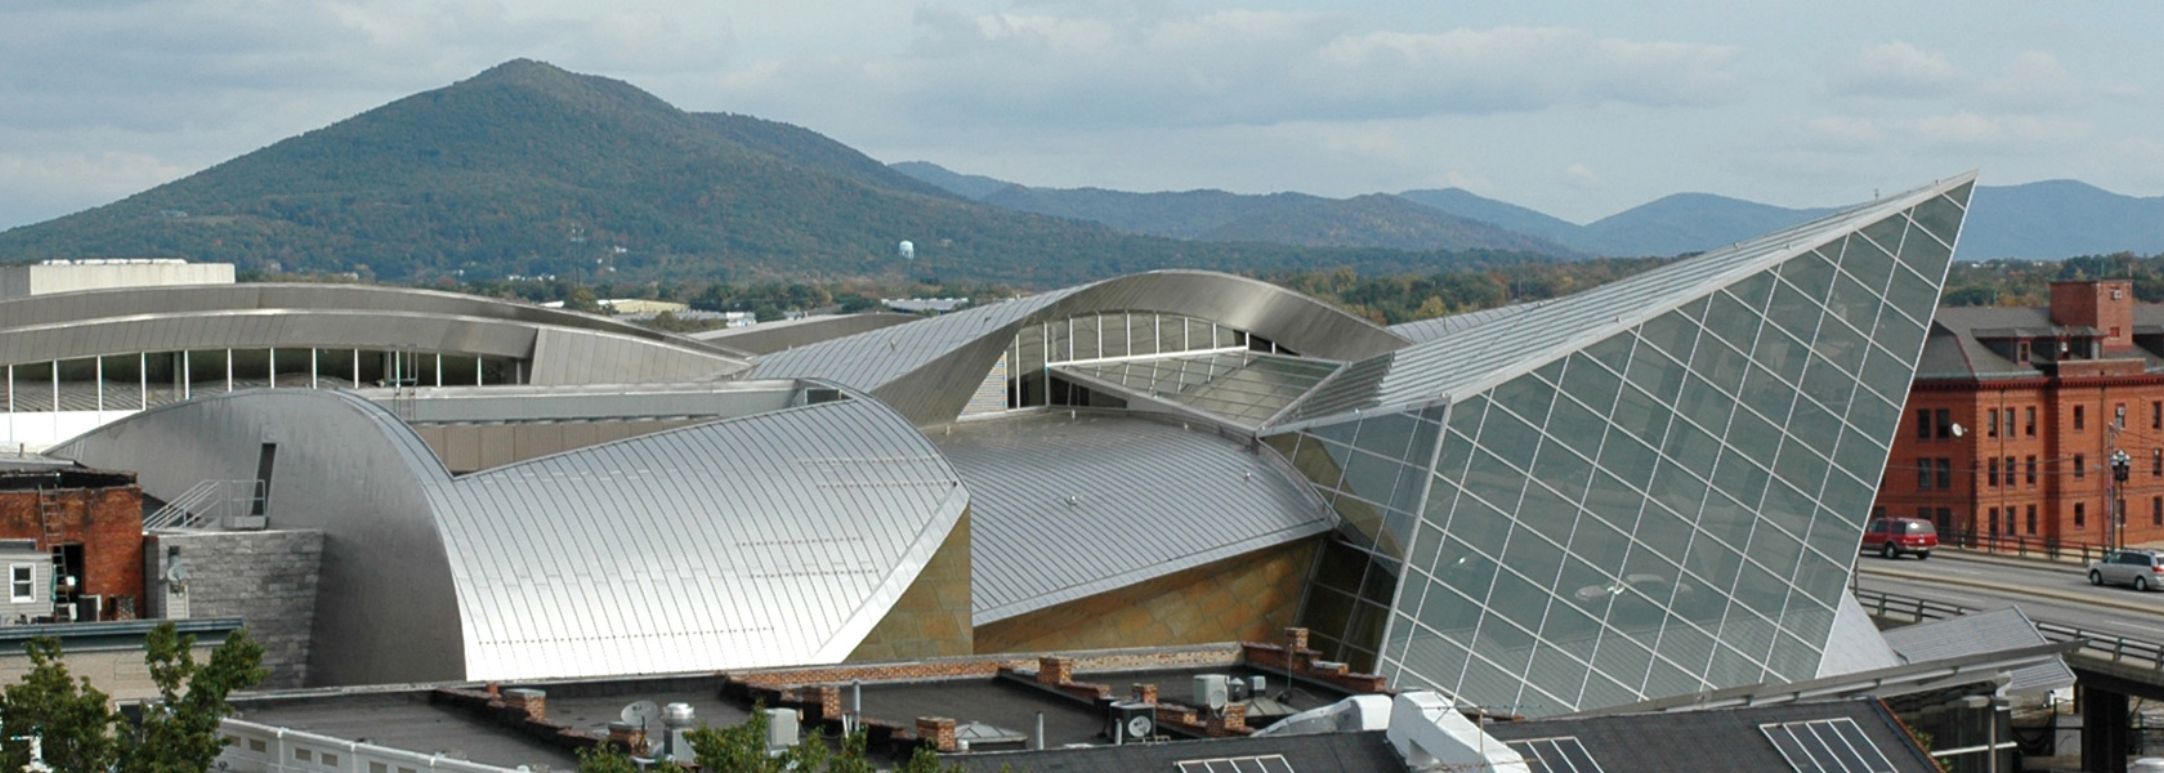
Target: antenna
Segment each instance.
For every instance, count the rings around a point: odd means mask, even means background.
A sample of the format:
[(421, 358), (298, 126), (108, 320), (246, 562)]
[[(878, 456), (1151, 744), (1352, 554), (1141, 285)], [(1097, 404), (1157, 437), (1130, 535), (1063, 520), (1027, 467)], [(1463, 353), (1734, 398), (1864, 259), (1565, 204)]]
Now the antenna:
[(639, 700), (625, 706), (620, 712), (620, 719), (627, 724), (636, 725), (644, 731), (650, 728), (660, 716), (660, 709), (654, 701), (648, 700)]

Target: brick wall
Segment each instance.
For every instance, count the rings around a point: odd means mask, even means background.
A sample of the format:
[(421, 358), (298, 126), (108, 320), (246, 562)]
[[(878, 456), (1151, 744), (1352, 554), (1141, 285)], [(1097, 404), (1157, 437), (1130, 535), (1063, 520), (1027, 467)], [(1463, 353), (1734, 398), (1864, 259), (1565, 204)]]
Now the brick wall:
[(163, 580), (171, 548), (178, 548), (189, 569), (187, 603), (190, 618), (228, 617), (242, 619), (248, 634), (265, 648), (264, 666), (271, 672), (261, 687), (266, 689), (304, 687), (323, 546), (323, 533), (311, 530), (245, 531), (154, 534), (146, 542), (144, 564), (152, 579), (152, 600), (162, 602), (170, 590)]
[(108, 613), (121, 608), (139, 609), (144, 588), (143, 575), (142, 495), (138, 486), (130, 485), (95, 488), (63, 488), (51, 490), (62, 508), (50, 524), (41, 524), (40, 494), (35, 490), (0, 491), (0, 539), (37, 539), (40, 550), (49, 551), (54, 545), (75, 544), (83, 545), (83, 593), (105, 596)]

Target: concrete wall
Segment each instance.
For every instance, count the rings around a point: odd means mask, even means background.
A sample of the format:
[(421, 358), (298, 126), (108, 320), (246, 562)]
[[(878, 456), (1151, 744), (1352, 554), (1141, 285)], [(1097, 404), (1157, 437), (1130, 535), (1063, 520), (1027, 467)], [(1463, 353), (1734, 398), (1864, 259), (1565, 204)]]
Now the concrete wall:
[(148, 286), (214, 284), (234, 284), (235, 270), (232, 264), (194, 264), (175, 261), (112, 261), (19, 265), (0, 267), (0, 299), (85, 290)]
[[(148, 536), (144, 551), (151, 610), (162, 615), (181, 606), (191, 618), (240, 618), (249, 635), (265, 649), (264, 665), (270, 672), (261, 689), (293, 688), (305, 685), (324, 540), (323, 532), (313, 530), (165, 533)], [(188, 581), (181, 595), (166, 579), (167, 566), (177, 557), (188, 566)]]
[[(115, 701), (130, 701), (156, 697), (156, 687), (150, 676), (143, 649), (138, 646), (130, 648), (83, 650), (63, 650), (63, 661), (71, 676), (78, 679), (87, 678), (95, 688), (106, 693)], [(0, 684), (13, 685), (21, 682), (32, 666), (30, 659), (21, 648), (0, 650)], [(215, 647), (215, 642), (205, 644), (199, 636), (197, 645), (191, 651), (197, 663), (207, 663)]]

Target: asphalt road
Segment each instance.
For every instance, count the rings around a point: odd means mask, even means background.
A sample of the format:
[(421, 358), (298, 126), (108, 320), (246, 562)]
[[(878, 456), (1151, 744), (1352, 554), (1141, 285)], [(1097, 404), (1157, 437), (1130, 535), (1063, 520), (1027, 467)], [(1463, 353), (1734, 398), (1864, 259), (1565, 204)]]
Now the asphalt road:
[(2096, 587), (2088, 584), (2084, 568), (2071, 563), (2057, 564), (2003, 560), (1967, 559), (1941, 551), (1925, 562), (1911, 558), (1890, 561), (1872, 556), (1859, 557), (1857, 583), (1860, 588), (1983, 609), (2015, 604), (2034, 620), (2075, 626), (2106, 633), (2164, 643), (2164, 592), (2139, 593), (2117, 586)]

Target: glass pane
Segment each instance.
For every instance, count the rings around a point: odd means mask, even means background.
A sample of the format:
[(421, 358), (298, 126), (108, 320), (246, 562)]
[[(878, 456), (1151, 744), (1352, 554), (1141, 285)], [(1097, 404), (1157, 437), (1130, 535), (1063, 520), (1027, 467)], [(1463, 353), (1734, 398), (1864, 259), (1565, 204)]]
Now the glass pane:
[[(1806, 298), (1823, 298), (1834, 277), (1834, 266), (1816, 250), (1784, 262), (1778, 271), (1780, 278), (1797, 288)], [(1838, 250), (1840, 245), (1830, 245), (1830, 249)]]
[(1883, 288), (1893, 267), (1890, 251), (1898, 245), (1903, 228), (1902, 222), (1896, 218), (1881, 221), (1863, 229), (1860, 235), (1850, 235), (1840, 266), (1846, 272), (1853, 276), (1868, 289)]

